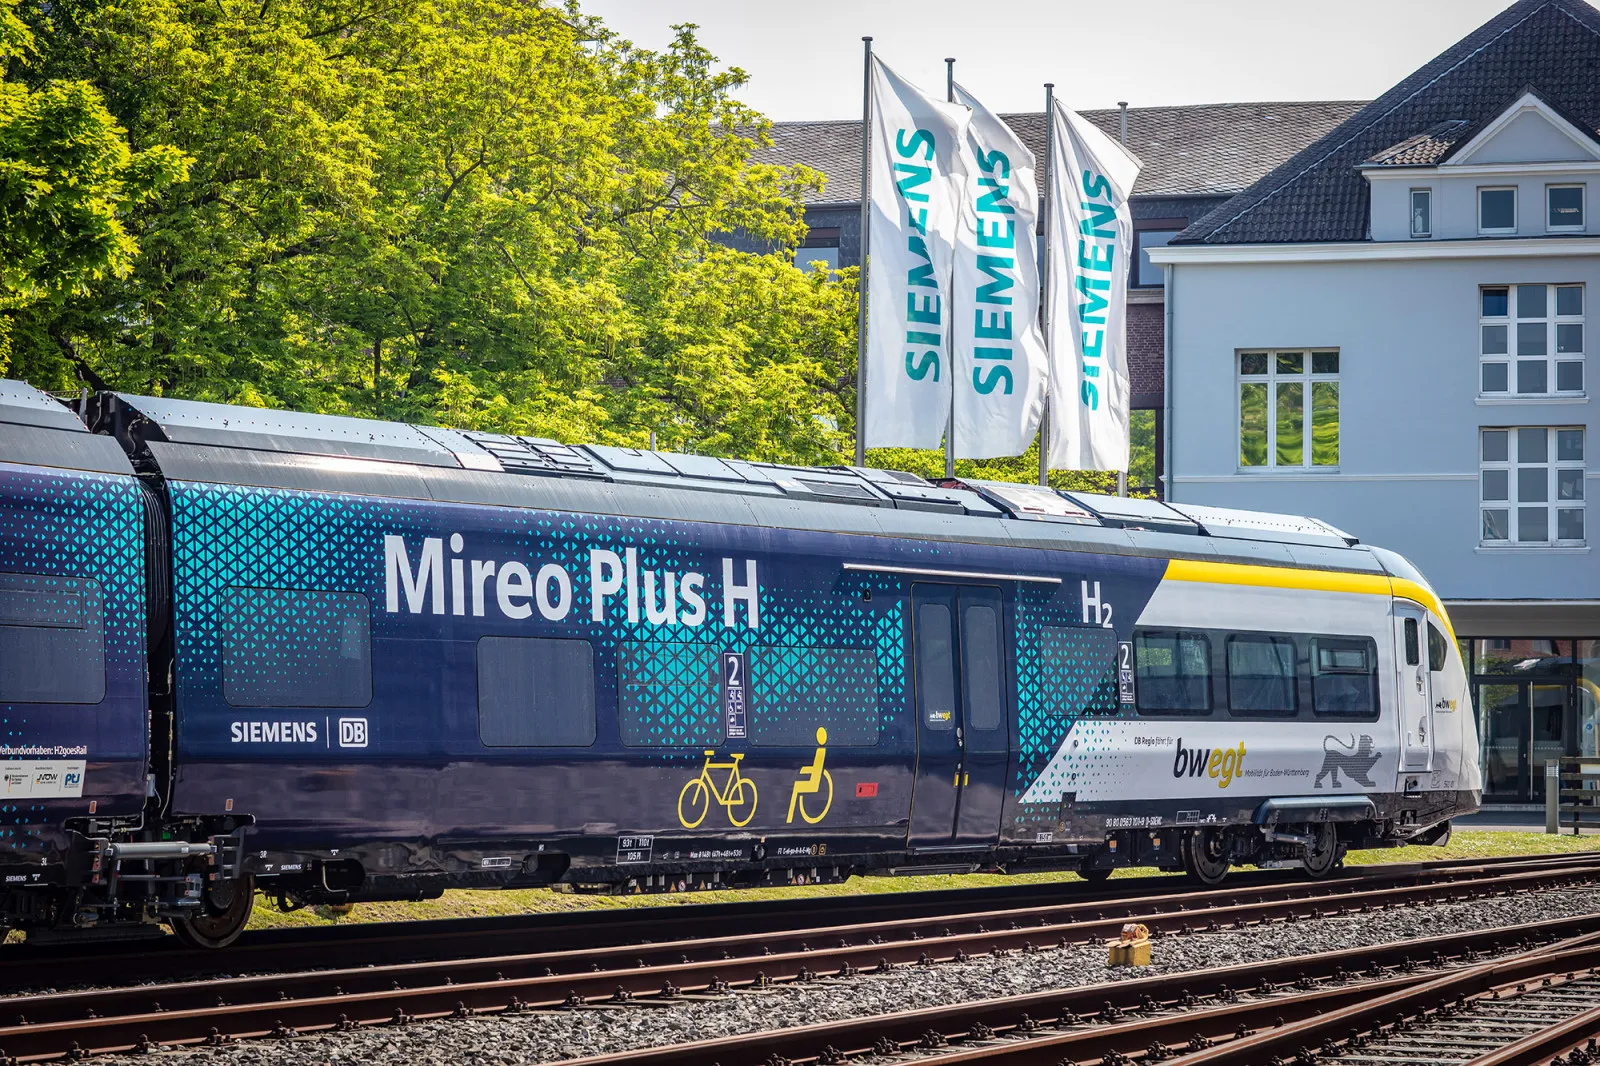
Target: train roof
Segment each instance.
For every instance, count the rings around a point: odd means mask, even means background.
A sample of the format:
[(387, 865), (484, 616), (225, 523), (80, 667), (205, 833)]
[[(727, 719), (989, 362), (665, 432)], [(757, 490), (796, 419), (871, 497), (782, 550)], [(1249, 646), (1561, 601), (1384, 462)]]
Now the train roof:
[(304, 414), (118, 393), (101, 396), (92, 425), (116, 436), (141, 468), (151, 465), (171, 479), (676, 520), (704, 521), (836, 532), (1380, 573), (1385, 569), (1355, 537), (1313, 518), (1055, 490), (1035, 485), (963, 479), (935, 483), (906, 472), (856, 467), (812, 468), (600, 445), (570, 445), (535, 437), (447, 429), (342, 416)]
[(133, 471), (127, 456), (115, 442), (92, 433), (74, 411), (48, 394), (19, 381), (0, 378), (0, 462), (83, 471), (131, 475)]

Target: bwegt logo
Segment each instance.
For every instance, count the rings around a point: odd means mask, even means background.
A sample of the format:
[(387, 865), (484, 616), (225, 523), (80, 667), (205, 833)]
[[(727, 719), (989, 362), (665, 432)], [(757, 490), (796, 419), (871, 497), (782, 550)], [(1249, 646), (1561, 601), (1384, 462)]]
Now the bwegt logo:
[(1180, 779), (1187, 777), (1208, 777), (1218, 781), (1218, 788), (1227, 788), (1242, 771), (1246, 748), (1243, 742), (1229, 748), (1186, 748), (1180, 736), (1177, 741), (1173, 767), (1173, 777)]

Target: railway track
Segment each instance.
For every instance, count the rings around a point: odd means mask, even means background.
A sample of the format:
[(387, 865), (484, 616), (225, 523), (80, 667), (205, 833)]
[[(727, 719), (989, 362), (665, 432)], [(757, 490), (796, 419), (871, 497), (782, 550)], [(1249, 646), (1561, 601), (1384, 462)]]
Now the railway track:
[[(823, 925), (863, 925), (886, 921), (998, 911), (1065, 902), (1106, 905), (1105, 914), (1115, 918), (1111, 906), (1147, 906), (1150, 900), (1198, 896), (1190, 882), (1170, 876), (1150, 876), (1096, 885), (1069, 882), (933, 891), (912, 891), (863, 896), (698, 904), (485, 918), (359, 924), (253, 931), (222, 952), (190, 950), (170, 936), (104, 941), (0, 946), (0, 990), (59, 989), (82, 985), (105, 973), (118, 982), (170, 981), (222, 974), (262, 973), (305, 968), (308, 956), (335, 955), (344, 966), (373, 966), (497, 955), (600, 948), (713, 937), (730, 928), (746, 933), (778, 933)], [(1359, 883), (1372, 886), (1475, 876), (1489, 871), (1536, 870), (1600, 860), (1579, 855), (1550, 855), (1347, 867), (1329, 880), (1308, 883), (1295, 871), (1251, 871), (1238, 874), (1213, 895), (1233, 895), (1242, 902), (1265, 898), (1255, 892), (1310, 893)]]
[[(1376, 886), (1360, 879), (1180, 894), (1148, 900), (1077, 902), (859, 924), (586, 950), (553, 951), (378, 966), (353, 966), (308, 972), (16, 997), (0, 1002), (0, 1050), (27, 1061), (62, 1055), (378, 1024), (405, 1019), (486, 1012), (573, 1008), (593, 1004), (720, 994), (733, 987), (747, 988), (970, 958), (985, 952), (1034, 951), (1113, 936), (1127, 920), (1138, 920), (1163, 936), (1392, 908), (1411, 903), (1506, 894), (1596, 881), (1600, 871), (1594, 860), (1455, 868)], [(1461, 935), (1500, 942), (1504, 933), (1479, 933)], [(1585, 919), (1585, 929), (1600, 932), (1599, 915)], [(1518, 930), (1514, 939), (1535, 935), (1530, 928)]]

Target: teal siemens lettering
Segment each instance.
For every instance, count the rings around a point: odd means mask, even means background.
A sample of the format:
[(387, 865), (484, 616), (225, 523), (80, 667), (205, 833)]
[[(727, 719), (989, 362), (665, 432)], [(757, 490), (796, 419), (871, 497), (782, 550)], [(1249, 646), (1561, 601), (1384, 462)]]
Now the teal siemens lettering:
[[(911, 379), (920, 381), (931, 375), (934, 382), (940, 381), (940, 347), (943, 334), (941, 301), (926, 241), (927, 207), (913, 204), (927, 205), (929, 194), (920, 188), (933, 181), (932, 168), (926, 165), (935, 159), (935, 138), (929, 130), (917, 129), (908, 137), (908, 130), (897, 130), (895, 141), (896, 152), (905, 162), (895, 162), (896, 188), (905, 207), (908, 250), (923, 261), (908, 270), (906, 299), (907, 319), (905, 369)], [(916, 293), (917, 288), (933, 289), (931, 293)], [(930, 329), (914, 329), (912, 325), (927, 325)], [(915, 162), (920, 151), (921, 163)]]
[(1013, 358), (1014, 325), (1011, 296), (1006, 294), (1015, 284), (1015, 239), (1014, 207), (1009, 202), (1011, 168), (1008, 158), (997, 150), (980, 155), (977, 162), (982, 175), (977, 181), (976, 216), (977, 268), (988, 281), (976, 285), (973, 332), (975, 364), (972, 369), (973, 388), (981, 395), (990, 395), (999, 387), (1007, 396), (1013, 392), (1013, 373), (1009, 363)]
[(1082, 378), (1080, 401), (1091, 410), (1097, 410), (1099, 395), (1096, 380), (1101, 374), (1108, 296), (1111, 287), (1116, 237), (1116, 208), (1110, 183), (1101, 175), (1085, 170), (1081, 176), (1085, 199), (1080, 205), (1085, 214), (1080, 224), (1077, 259), (1078, 273), (1076, 285), (1081, 299), (1076, 305), (1081, 341), (1080, 364)]

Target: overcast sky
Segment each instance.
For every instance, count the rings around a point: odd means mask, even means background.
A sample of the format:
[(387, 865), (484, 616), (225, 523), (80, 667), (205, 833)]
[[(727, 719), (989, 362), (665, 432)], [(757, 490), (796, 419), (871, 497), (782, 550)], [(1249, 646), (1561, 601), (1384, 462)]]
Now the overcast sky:
[(1256, 100), (1369, 99), (1379, 94), (1506, 6), (1510, 0), (1141, 0), (1119, 3), (1100, 0), (582, 0), (583, 6), (641, 47), (667, 45), (673, 23), (696, 22), (702, 42), (725, 64), (743, 67), (750, 79), (741, 99), (777, 120), (859, 117), (861, 110), (861, 35), (873, 35), (875, 49), (885, 62), (931, 92), (944, 89), (943, 57), (955, 56), (957, 79), (997, 111), (1041, 110), (1044, 81), (1054, 81), (1057, 94), (1075, 109), (1113, 107), (1120, 99), (1141, 106)]

